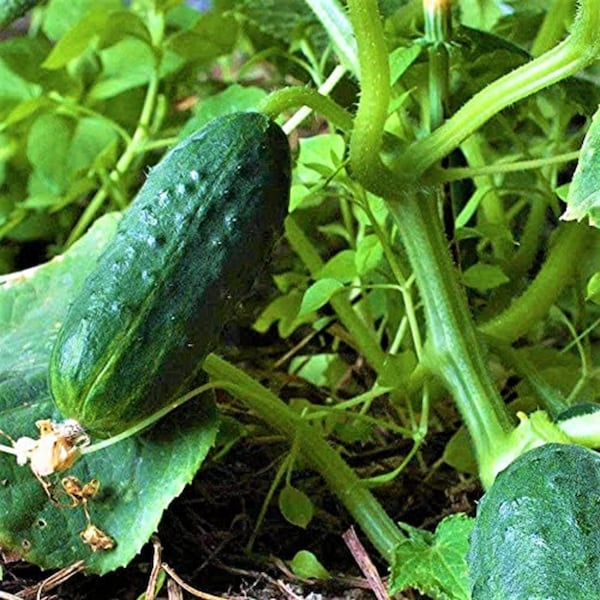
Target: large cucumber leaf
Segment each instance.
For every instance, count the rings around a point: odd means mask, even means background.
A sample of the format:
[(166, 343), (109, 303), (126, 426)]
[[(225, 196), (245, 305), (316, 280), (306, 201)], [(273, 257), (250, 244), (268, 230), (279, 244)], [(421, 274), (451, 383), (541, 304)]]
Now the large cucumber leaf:
[[(87, 524), (82, 508), (58, 507), (50, 501), (28, 466), (19, 466), (13, 455), (0, 453), (0, 546), (43, 568), (62, 567), (82, 559), (90, 573), (105, 573), (129, 562), (156, 529), (164, 509), (193, 477), (214, 441), (216, 433), (216, 411), (211, 397), (189, 402), (149, 431), (94, 453), (84, 455), (68, 473), (86, 482), (94, 478), (100, 480), (100, 492), (89, 503), (89, 512), (93, 523), (116, 541), (115, 549), (95, 552), (79, 538)], [(110, 214), (100, 220), (83, 239), (65, 254), (44, 265), (0, 279), (0, 429), (16, 438), (23, 436), (37, 437), (36, 421), (40, 419), (61, 419), (50, 398), (47, 382), (47, 371), (50, 351), (68, 304), (91, 269), (104, 244), (113, 234), (118, 218)], [(61, 474), (53, 480), (59, 490)]]

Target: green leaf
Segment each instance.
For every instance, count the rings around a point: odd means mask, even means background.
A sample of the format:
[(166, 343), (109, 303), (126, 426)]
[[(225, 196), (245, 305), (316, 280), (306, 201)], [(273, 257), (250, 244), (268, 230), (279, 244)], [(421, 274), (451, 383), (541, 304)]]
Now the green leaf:
[(466, 428), (461, 426), (452, 436), (444, 448), (443, 459), (446, 463), (458, 471), (475, 476), (479, 474), (478, 464), (473, 451), (472, 441)]
[(90, 92), (90, 97), (99, 100), (113, 97), (125, 91), (148, 83), (155, 72), (156, 64), (156, 58), (151, 48), (146, 43), (135, 38), (126, 38), (118, 43), (99, 52), (103, 67), (102, 76), (99, 81), (95, 84)]
[(240, 0), (236, 5), (235, 10), (237, 14), (263, 32), (288, 44), (310, 25), (317, 25), (317, 20), (305, 0)]
[(69, 30), (73, 27), (91, 11), (106, 12), (113, 10), (117, 10), (122, 8), (122, 3), (118, 0), (51, 0), (48, 4), (44, 13), (43, 30), (50, 39), (56, 41), (66, 35)]
[(189, 119), (180, 132), (178, 137), (182, 139), (200, 128), (211, 120), (219, 116), (236, 112), (250, 111), (255, 109), (259, 102), (266, 96), (266, 92), (260, 88), (251, 86), (246, 87), (238, 84), (233, 84), (226, 88), (224, 91), (202, 100), (197, 106), (195, 110), (195, 114)]
[(345, 286), (339, 280), (330, 278), (324, 279), (320, 279), (313, 284), (305, 291), (297, 317), (300, 318), (317, 310), (328, 303), (333, 294)]
[(72, 119), (53, 113), (40, 115), (32, 124), (27, 141), (27, 156), (34, 170), (29, 183), (29, 190), (31, 194), (38, 194), (44, 192), (58, 195), (65, 190), (68, 184), (68, 171), (69, 149), (74, 127), (74, 123)]
[[(28, 467), (17, 465), (14, 455), (0, 454), (0, 546), (43, 568), (60, 568), (82, 559), (90, 573), (103, 573), (128, 563), (156, 529), (163, 510), (192, 478), (215, 439), (216, 427), (214, 402), (209, 398), (191, 402), (167, 417), (151, 430), (94, 453), (84, 455), (68, 473), (85, 482), (96, 477), (101, 483), (100, 493), (88, 503), (92, 522), (116, 541), (115, 549), (93, 553), (82, 541), (79, 534), (87, 526), (82, 509), (58, 506), (50, 502)], [(68, 305), (95, 261), (104, 244), (114, 233), (118, 217), (110, 215), (100, 220), (83, 239), (64, 255), (42, 266), (2, 278), (0, 288), (0, 428), (15, 438), (23, 436), (36, 437), (35, 422), (40, 419), (61, 419), (50, 398), (46, 376), (51, 348)], [(57, 475), (53, 481), (58, 491), (61, 476)]]
[(357, 273), (355, 263), (355, 251), (347, 249), (341, 251), (336, 254), (325, 263), (314, 276), (315, 279), (334, 279), (342, 283), (350, 283), (356, 277)]
[(591, 123), (583, 142), (578, 163), (569, 188), (567, 200), (567, 209), (560, 218), (566, 221), (575, 220), (580, 221), (587, 217), (591, 226), (600, 227), (600, 107), (594, 115)]
[(178, 54), (188, 61), (199, 61), (203, 63), (207, 63), (231, 51), (237, 39), (238, 31), (237, 23), (234, 18), (215, 11), (209, 11), (189, 30), (177, 33), (167, 41), (166, 47)]
[(290, 292), (276, 298), (265, 308), (254, 323), (254, 329), (260, 333), (264, 333), (273, 325), (277, 323), (278, 334), (280, 338), (285, 339), (291, 335), (299, 326), (312, 320), (312, 315), (308, 314), (302, 317), (298, 317), (299, 312), (302, 300), (302, 293), (297, 290), (291, 290)]
[(470, 589), (466, 556), (468, 548), (469, 536), (475, 520), (463, 514), (455, 514), (444, 518), (438, 525), (434, 534), (404, 524), (400, 525), (407, 530), (409, 537), (399, 543), (395, 550), (392, 562), (389, 589), (391, 595), (410, 587), (416, 589), (434, 600), (470, 600)]
[(355, 264), (357, 272), (360, 276), (364, 276), (370, 272), (378, 268), (383, 258), (383, 249), (377, 236), (373, 234), (369, 234), (363, 238), (357, 246), (355, 257)]
[(400, 47), (395, 49), (389, 56), (390, 70), (390, 80), (392, 85), (397, 81), (414, 62), (418, 57), (423, 47), (417, 44), (406, 47)]
[(476, 29), (486, 30), (490, 30), (502, 15), (502, 11), (497, 0), (459, 0), (461, 19), (463, 24)]
[(49, 69), (58, 69), (64, 66), (73, 59), (78, 57), (83, 53), (98, 40), (99, 33), (104, 29), (108, 21), (109, 14), (104, 11), (93, 11), (80, 20), (77, 24), (68, 31), (59, 40), (43, 63), (43, 67)]
[(588, 282), (586, 290), (586, 300), (590, 300), (596, 304), (600, 304), (600, 273), (595, 273)]
[(507, 277), (499, 266), (481, 263), (477, 263), (466, 269), (463, 275), (463, 281), (466, 286), (482, 291), (492, 289), (508, 282), (509, 278)]
[(285, 519), (292, 524), (305, 529), (313, 518), (314, 510), (312, 502), (308, 496), (300, 490), (288, 484), (280, 492), (278, 500), (278, 504), (281, 512)]
[(17, 102), (32, 99), (40, 95), (42, 90), (41, 86), (30, 82), (24, 79), (9, 68), (1, 58), (0, 61), (0, 116), (11, 111)]
[(301, 550), (295, 554), (289, 565), (293, 573), (297, 576), (304, 579), (313, 579), (326, 580), (331, 578), (330, 574), (311, 551)]
[(289, 371), (299, 377), (301, 377), (316, 386), (322, 386), (335, 387), (347, 372), (348, 366), (337, 353), (321, 353), (308, 356), (296, 356), (290, 362)]

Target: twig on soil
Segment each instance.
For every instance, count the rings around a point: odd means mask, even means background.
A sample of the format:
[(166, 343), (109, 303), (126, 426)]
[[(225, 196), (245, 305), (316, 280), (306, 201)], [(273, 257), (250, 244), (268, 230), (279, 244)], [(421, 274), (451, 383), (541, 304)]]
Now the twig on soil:
[(215, 596), (211, 594), (203, 592), (192, 587), (185, 583), (174, 571), (168, 564), (162, 562), (162, 569), (183, 589), (193, 596), (199, 598), (203, 600), (226, 600), (228, 599), (221, 596)]
[(161, 570), (161, 565), (162, 547), (160, 541), (157, 536), (152, 536), (153, 552), (153, 562), (145, 594), (145, 600), (155, 600), (156, 596), (156, 590), (158, 578)]
[(388, 600), (388, 595), (385, 586), (376, 568), (358, 537), (353, 527), (352, 527), (343, 534), (343, 539), (359, 567), (369, 583), (371, 589), (378, 600)]
[(168, 600), (183, 600), (183, 594), (180, 586), (173, 579), (169, 579), (167, 583)]
[(85, 569), (85, 562), (81, 560), (54, 573), (39, 583), (24, 589), (15, 597), (21, 600), (41, 600), (43, 593), (51, 590), (62, 584), (75, 575)]

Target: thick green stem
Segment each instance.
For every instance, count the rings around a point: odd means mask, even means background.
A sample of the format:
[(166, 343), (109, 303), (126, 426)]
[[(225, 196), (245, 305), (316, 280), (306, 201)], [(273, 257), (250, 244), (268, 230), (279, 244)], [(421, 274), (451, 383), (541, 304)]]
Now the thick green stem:
[(408, 179), (418, 178), (422, 173), (456, 148), (461, 142), (478, 129), (487, 121), (506, 107), (578, 72), (594, 61), (600, 49), (600, 12), (597, 5), (597, 0), (582, 0), (573, 28), (572, 34), (562, 43), (535, 59), (490, 84), (470, 99), (466, 104), (441, 126), (428, 136), (412, 144), (403, 155), (394, 162), (394, 171), (405, 174)]
[(540, 271), (524, 293), (519, 297), (504, 311), (486, 323), (480, 326), (480, 330), (485, 334), (506, 342), (512, 342), (526, 333), (534, 325), (545, 316), (564, 288), (571, 281), (576, 265), (580, 262), (582, 254), (588, 246), (591, 233), (587, 225), (575, 223), (563, 223), (557, 239)]
[(353, 471), (319, 433), (274, 394), (240, 370), (211, 353), (204, 362), (203, 368), (213, 378), (230, 382), (230, 390), (266, 423), (272, 428), (286, 437), (290, 443), (297, 442), (299, 450), (311, 467), (321, 475), (327, 483), (330, 490), (337, 496), (384, 558), (391, 560), (394, 549), (403, 538), (402, 534), (373, 495), (362, 483)]
[(575, 0), (553, 0), (547, 9), (545, 17), (533, 43), (531, 49), (531, 54), (537, 57), (560, 42), (565, 35), (568, 26), (572, 21), (573, 15), (575, 12)]
[(420, 291), (428, 327), (427, 366), (441, 377), (452, 394), (471, 436), (479, 465), (482, 480), (485, 486), (493, 480), (494, 458), (506, 441), (512, 426), (509, 416), (489, 374), (483, 351), (469, 311), (465, 294), (457, 279), (447, 248), (447, 244), (433, 199), (423, 194), (404, 197), (401, 202), (387, 203), (394, 216)]
[[(387, 170), (373, 153), (380, 147), (389, 95), (389, 78), (387, 74), (387, 55), (376, 3), (372, 0), (349, 0), (348, 4), (357, 40), (362, 74), (360, 99), (351, 140), (350, 158), (353, 174), (366, 188), (384, 197), (400, 231), (423, 301), (428, 329), (429, 367), (440, 375), (452, 393), (471, 435), (484, 484), (489, 485), (495, 476), (494, 460), (500, 447), (504, 446), (511, 428), (509, 416), (488, 372), (463, 290), (458, 281), (430, 192), (421, 193), (408, 189)], [(383, 78), (373, 74), (374, 66), (383, 68), (385, 73)]]
[(384, 40), (383, 27), (379, 14), (376, 0), (348, 0), (350, 15), (358, 45), (358, 53), (361, 75), (361, 95), (349, 147), (350, 165), (354, 177), (367, 189), (383, 197), (390, 183), (390, 177), (379, 156), (384, 126), (387, 119), (390, 96), (390, 77), (388, 55)]
[(275, 91), (265, 98), (258, 106), (258, 110), (273, 118), (280, 114), (286, 110), (300, 106), (306, 106), (323, 115), (334, 125), (343, 131), (350, 131), (353, 126), (353, 118), (351, 114), (335, 102), (326, 96), (313, 89), (304, 87), (289, 87)]

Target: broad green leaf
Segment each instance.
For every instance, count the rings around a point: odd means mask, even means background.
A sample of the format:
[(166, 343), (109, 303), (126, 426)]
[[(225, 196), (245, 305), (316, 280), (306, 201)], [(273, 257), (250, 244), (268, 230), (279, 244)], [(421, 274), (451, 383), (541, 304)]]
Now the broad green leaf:
[(58, 69), (64, 66), (73, 59), (78, 57), (97, 41), (100, 33), (106, 26), (110, 15), (107, 12), (99, 10), (90, 12), (77, 23), (60, 38), (42, 65), (48, 69)]
[(83, 117), (76, 124), (70, 144), (68, 160), (68, 164), (69, 174), (72, 175), (79, 172), (83, 172), (95, 163), (97, 158), (119, 138), (114, 129), (109, 126), (105, 120), (95, 117)]
[(476, 29), (486, 30), (490, 30), (502, 15), (502, 11), (497, 0), (459, 0), (461, 19), (463, 24)]
[(305, 291), (297, 317), (299, 318), (307, 315), (317, 310), (326, 304), (335, 293), (344, 287), (343, 283), (336, 279), (328, 278), (320, 279), (313, 284)]
[(96, 117), (84, 117), (77, 121), (71, 118), (52, 113), (44, 113), (33, 122), (27, 142), (27, 156), (34, 169), (29, 181), (29, 195), (35, 198), (47, 198), (47, 205), (56, 204), (68, 190), (75, 185), (75, 191), (83, 192), (87, 187), (87, 182), (83, 187), (77, 178), (80, 174), (84, 176), (100, 155), (117, 141), (117, 134), (105, 121)]
[[(92, 523), (116, 540), (116, 548), (93, 553), (82, 541), (79, 534), (87, 526), (81, 508), (67, 508), (51, 503), (27, 466), (19, 466), (12, 455), (0, 453), (0, 546), (43, 568), (63, 567), (83, 558), (90, 573), (103, 573), (128, 563), (155, 530), (164, 509), (192, 478), (213, 442), (216, 430), (214, 404), (210, 398), (191, 402), (166, 418), (149, 431), (94, 453), (84, 455), (68, 473), (85, 482), (96, 477), (101, 483), (100, 493), (89, 502)], [(0, 288), (0, 428), (16, 439), (22, 436), (37, 437), (35, 422), (42, 418), (61, 420), (49, 396), (46, 376), (50, 352), (65, 311), (107, 240), (113, 235), (117, 220), (113, 214), (102, 219), (70, 251), (47, 264), (2, 278)], [(61, 474), (52, 479), (59, 490)]]
[(404, 524), (400, 524), (408, 533), (408, 537), (399, 543), (395, 550), (392, 561), (389, 588), (390, 595), (398, 593), (407, 588), (413, 588), (435, 600), (470, 600), (470, 588), (466, 558), (469, 536), (475, 520), (463, 514), (454, 514), (443, 519), (438, 525), (434, 534)]
[(293, 358), (290, 362), (289, 371), (297, 376), (302, 378), (316, 386), (334, 387), (338, 385), (343, 376), (347, 373), (348, 366), (337, 353), (322, 353), (308, 356), (298, 356)]
[(69, 149), (74, 126), (73, 120), (55, 113), (47, 113), (40, 116), (36, 119), (30, 129), (27, 141), (27, 156), (34, 170), (29, 182), (29, 193), (36, 194), (46, 191), (57, 196), (66, 189), (68, 182), (68, 172)]
[(357, 273), (355, 263), (355, 251), (347, 249), (341, 251), (336, 254), (325, 263), (314, 276), (316, 280), (325, 279), (334, 279), (342, 283), (350, 283), (356, 277)]
[(304, 0), (237, 0), (235, 7), (236, 13), (244, 20), (250, 23), (261, 31), (277, 39), (289, 44), (303, 31), (310, 25), (317, 25), (317, 19)]
[(396, 82), (413, 63), (418, 57), (423, 47), (417, 44), (406, 47), (400, 47), (394, 50), (389, 56), (390, 70), (390, 80), (392, 85)]
[(119, 0), (50, 0), (45, 10), (43, 24), (43, 29), (46, 34), (51, 40), (56, 41), (66, 35), (68, 31), (74, 26), (91, 11), (102, 11), (107, 12), (122, 8), (122, 2)]
[(215, 11), (210, 11), (203, 15), (201, 19), (190, 29), (176, 34), (169, 39), (166, 47), (175, 52), (188, 61), (199, 61), (203, 63), (208, 63), (218, 57), (231, 51), (237, 39), (238, 27), (236, 20), (232, 16), (227, 16)]
[(135, 38), (126, 38), (118, 43), (101, 51), (100, 55), (103, 67), (102, 76), (99, 81), (95, 84), (90, 92), (90, 97), (100, 100), (113, 97), (125, 91), (148, 83), (155, 70), (156, 58), (151, 48), (144, 42)]
[(481, 263), (477, 263), (466, 269), (463, 275), (463, 282), (469, 287), (482, 291), (494, 288), (507, 283), (509, 279), (499, 266)]
[(317, 579), (324, 580), (332, 578), (330, 574), (312, 552), (305, 550), (301, 550), (295, 554), (289, 565), (294, 574), (299, 577), (305, 579)]
[(375, 270), (380, 264), (383, 259), (383, 249), (377, 236), (373, 234), (369, 234), (358, 243), (355, 256), (355, 264), (357, 272), (360, 276), (364, 276), (371, 271)]
[(592, 301), (597, 304), (600, 304), (600, 273), (595, 273), (588, 282), (586, 292), (586, 299)]
[(188, 121), (179, 133), (179, 138), (182, 139), (200, 128), (214, 118), (227, 114), (239, 111), (250, 111), (254, 110), (260, 101), (266, 96), (266, 92), (260, 88), (251, 86), (245, 87), (238, 84), (233, 84), (226, 88), (224, 91), (204, 99), (196, 106), (194, 115)]
[(0, 58), (0, 117), (9, 112), (14, 107), (17, 102), (34, 98), (40, 95), (42, 90), (41, 86), (30, 82), (24, 79), (8, 68), (4, 62)]
[(407, 379), (417, 365), (417, 359), (415, 354), (411, 349), (397, 354), (388, 354), (384, 363), (384, 368), (378, 379), (378, 384), (383, 387), (401, 387), (406, 383)]
[(465, 473), (476, 476), (479, 474), (478, 465), (473, 450), (472, 441), (466, 428), (461, 426), (450, 439), (444, 448), (443, 459), (446, 463), (461, 473)]
[(308, 496), (300, 490), (288, 484), (280, 492), (278, 500), (278, 504), (281, 512), (287, 521), (301, 528), (306, 528), (313, 518), (314, 510), (312, 502)]
[(600, 228), (600, 108), (595, 113), (582, 145), (580, 156), (568, 193), (566, 210), (561, 217), (563, 221), (575, 220), (580, 221), (588, 217), (590, 225)]

